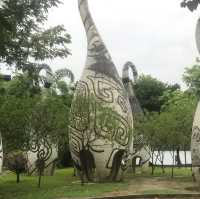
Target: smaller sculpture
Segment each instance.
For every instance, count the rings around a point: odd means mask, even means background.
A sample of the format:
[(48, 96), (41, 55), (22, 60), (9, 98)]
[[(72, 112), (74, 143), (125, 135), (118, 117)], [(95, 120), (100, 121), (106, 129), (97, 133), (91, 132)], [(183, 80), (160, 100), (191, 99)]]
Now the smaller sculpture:
[(45, 166), (44, 170), (43, 175), (48, 176), (52, 176), (54, 173), (56, 165), (56, 163), (58, 155), (58, 151), (57, 146), (50, 144), (46, 139), (45, 141), (43, 140), (40, 145), (33, 144), (32, 148), (31, 150), (27, 152), (27, 158), (28, 160), (27, 165), (27, 169), (28, 175), (38, 175), (38, 169), (36, 165), (37, 164), (37, 160), (40, 159), (44, 161), (45, 162)]
[[(122, 75), (122, 79), (123, 83), (128, 95), (133, 115), (133, 119), (136, 120), (144, 116), (142, 109), (138, 100), (135, 94), (134, 89), (134, 83), (135, 85), (138, 77), (138, 73), (135, 66), (132, 62), (129, 61), (124, 65)], [(131, 69), (133, 74), (133, 81), (130, 79), (129, 74), (129, 69)]]
[[(44, 161), (45, 163), (45, 168), (43, 174), (44, 175), (48, 176), (52, 176), (54, 174), (56, 163), (58, 156), (58, 146), (54, 144), (50, 143), (49, 139), (48, 138), (46, 139), (41, 139), (39, 143), (37, 142), (39, 141), (33, 140), (32, 150), (31, 148), (31, 150), (27, 152), (28, 165), (27, 166), (29, 175), (38, 175), (38, 170), (36, 166), (38, 160)], [(39, 70), (39, 71), (44, 70), (46, 73), (46, 75), (41, 77), (44, 88), (43, 89), (43, 98), (45, 98), (45, 91), (47, 91), (52, 86), (55, 90), (57, 87), (57, 83), (67, 77), (70, 81), (70, 86), (72, 86), (74, 82), (74, 75), (70, 69), (64, 68), (58, 70), (54, 72), (53, 72), (49, 66), (43, 65)], [(68, 92), (73, 92), (71, 90), (72, 88)]]
[[(132, 62), (128, 61), (124, 66), (123, 68), (122, 75), (122, 80), (128, 96), (132, 111), (133, 118), (135, 122), (137, 122), (141, 120), (144, 116), (144, 114), (139, 102), (134, 91), (134, 85), (136, 84), (138, 77), (138, 73), (135, 66)], [(136, 151), (137, 151), (132, 160), (134, 161), (138, 157), (140, 157), (141, 160), (140, 163), (141, 166), (145, 165), (146, 167), (149, 163), (150, 155), (151, 154), (150, 151), (149, 147), (147, 146), (142, 135), (136, 135), (136, 138), (135, 136), (133, 146)], [(130, 79), (129, 74), (129, 69), (133, 70), (132, 71), (133, 77), (133, 81)], [(136, 164), (134, 163), (132, 162), (132, 164)]]

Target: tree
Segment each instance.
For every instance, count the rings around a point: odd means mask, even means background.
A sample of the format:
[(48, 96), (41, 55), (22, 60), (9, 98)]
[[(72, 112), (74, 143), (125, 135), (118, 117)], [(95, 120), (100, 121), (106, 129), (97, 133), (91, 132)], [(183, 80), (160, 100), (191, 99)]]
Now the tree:
[(168, 90), (176, 90), (180, 88), (180, 86), (176, 84), (174, 85), (168, 85), (154, 78), (149, 75), (143, 75), (141, 76), (140, 76), (135, 85), (135, 91), (142, 108), (147, 110), (148, 111), (152, 112), (150, 111), (160, 112), (161, 108), (161, 107), (164, 103), (163, 99), (161, 99), (161, 97), (167, 89)]
[(200, 1), (198, 0), (183, 0), (181, 3), (181, 7), (185, 7), (183, 8), (187, 7), (190, 11), (193, 11), (197, 9), (197, 8), (200, 3)]
[(38, 65), (37, 61), (43, 61), (46, 59), (52, 59), (56, 57), (60, 57), (63, 58), (67, 57), (70, 53), (69, 49), (67, 48), (67, 44), (71, 42), (70, 34), (67, 34), (65, 28), (61, 25), (56, 26), (45, 30), (42, 28), (44, 23), (47, 19), (49, 9), (53, 7), (57, 7), (61, 2), (58, 0), (37, 0), (39, 1), (32, 0), (28, 1), (20, 0), (2, 0), (2, 7), (0, 7), (0, 35), (1, 39), (0, 48), (0, 62), (8, 64), (9, 66), (13, 66), (17, 69), (24, 69), (29, 70), (29, 69)]
[[(69, 91), (67, 84), (63, 82), (59, 94), (57, 93), (58, 86), (55, 91), (54, 87), (48, 88), (38, 88), (42, 91), (36, 93), (32, 92), (29, 82), (29, 76), (25, 74), (22, 74), (17, 76), (9, 82), (0, 85), (4, 91), (4, 95), (0, 95), (0, 101), (2, 102), (0, 105), (0, 131), (2, 132), (4, 151), (8, 154), (18, 150), (26, 152), (29, 151), (35, 151), (38, 155), (38, 159), (37, 163), (38, 171), (41, 177), (44, 169), (42, 165), (47, 166), (44, 164), (45, 160), (49, 153), (43, 153), (46, 149), (42, 146), (47, 146), (48, 150), (51, 151), (51, 147), (55, 145), (60, 147), (68, 144), (68, 123), (70, 107), (71, 105), (72, 95)], [(51, 92), (43, 92), (45, 91), (51, 90)], [(41, 156), (41, 150), (44, 156)]]
[[(197, 99), (194, 95), (180, 91), (176, 91), (170, 92), (168, 91), (164, 93), (163, 99), (165, 97), (165, 103), (162, 107), (160, 113), (153, 113), (153, 112), (145, 114), (145, 119), (136, 125), (136, 131), (142, 132), (146, 141), (152, 152), (152, 163), (154, 165), (153, 159), (154, 151), (158, 151), (156, 156), (156, 160), (159, 158), (159, 151), (163, 151), (167, 150), (172, 151), (173, 164), (175, 164), (175, 150), (177, 157), (177, 163), (180, 163), (179, 152), (181, 150), (185, 150), (189, 149), (190, 145), (191, 132), (193, 120), (193, 117), (197, 103)], [(153, 173), (154, 169), (152, 164), (152, 173)], [(172, 177), (173, 175), (173, 167), (172, 169)]]
[(16, 172), (17, 178), (16, 182), (19, 183), (20, 181), (20, 175), (21, 173), (25, 173), (26, 169), (27, 160), (24, 153), (21, 151), (14, 151), (6, 155), (5, 162), (6, 167), (11, 171), (13, 171), (15, 174)]
[[(63, 78), (67, 78), (66, 77), (70, 80), (70, 84), (73, 84), (75, 79), (73, 72), (67, 68), (61, 68), (63, 69), (59, 69), (54, 72), (52, 71), (47, 71), (47, 75), (48, 76), (44, 77), (44, 82), (46, 83), (46, 87), (52, 87), (54, 90), (59, 89), (59, 90), (62, 94), (62, 92), (66, 93), (64, 92), (69, 92), (69, 88), (67, 89), (68, 86), (63, 80), (62, 82)], [(68, 90), (64, 91), (66, 89)]]
[(62, 142), (66, 143), (68, 139), (68, 127), (69, 111), (69, 107), (65, 105), (59, 95), (55, 96), (49, 95), (44, 95), (35, 105), (33, 110), (32, 110), (30, 122), (31, 128), (31, 133), (30, 131), (31, 137), (30, 142), (32, 145), (32, 151), (37, 154), (37, 160), (36, 165), (38, 169), (39, 179), (38, 187), (40, 187), (41, 179), (44, 169), (46, 165), (46, 161), (51, 155), (52, 147), (58, 147)]
[[(197, 100), (196, 96), (193, 95), (186, 92), (185, 93), (180, 91), (176, 91), (174, 92), (167, 95), (169, 95), (169, 99), (167, 103), (163, 107), (163, 113), (160, 114), (167, 114), (172, 120), (168, 125), (166, 122), (164, 128), (166, 125), (171, 127), (167, 133), (168, 133), (168, 147), (172, 149), (173, 165), (176, 163), (179, 166), (183, 165), (182, 164), (180, 157), (179, 151), (182, 150), (186, 151), (186, 150), (190, 149), (191, 133), (192, 126), (194, 114), (196, 108)], [(174, 156), (174, 151), (176, 151), (176, 156)], [(173, 176), (173, 167), (172, 169), (172, 178)]]
[(35, 98), (27, 98), (21, 97), (21, 98), (13, 96), (5, 96), (0, 107), (0, 130), (2, 134), (2, 138), (3, 142), (4, 150), (6, 153), (18, 150), (24, 151), (24, 150), (29, 148), (29, 143), (31, 127), (29, 122), (31, 113), (35, 103), (36, 103), (37, 99)]
[(183, 79), (186, 84), (189, 88), (190, 91), (194, 93), (198, 96), (200, 96), (200, 65), (198, 64), (196, 64), (190, 68), (186, 68), (183, 76)]
[(151, 157), (152, 175), (154, 172), (154, 168), (155, 170), (154, 163), (154, 157), (155, 151), (158, 151), (162, 148), (159, 148), (163, 145), (160, 142), (160, 136), (158, 126), (158, 120), (159, 114), (156, 112), (146, 112), (144, 117), (143, 120), (139, 121), (136, 121), (135, 126), (134, 124), (136, 134), (143, 135), (143, 139), (148, 147), (150, 148), (151, 153)]
[[(169, 99), (167, 103), (163, 106), (163, 110), (161, 111), (169, 113), (173, 119), (174, 122), (174, 126), (176, 134), (173, 135), (174, 139), (170, 141), (175, 141), (174, 145), (178, 146), (179, 145), (180, 145), (182, 149), (189, 149), (190, 147), (190, 137), (192, 126), (194, 113), (195, 111), (198, 99), (197, 98), (194, 94), (192, 94), (185, 92), (180, 91), (176, 91), (171, 93), (166, 93), (167, 96), (168, 94)], [(180, 140), (177, 139), (180, 137)]]

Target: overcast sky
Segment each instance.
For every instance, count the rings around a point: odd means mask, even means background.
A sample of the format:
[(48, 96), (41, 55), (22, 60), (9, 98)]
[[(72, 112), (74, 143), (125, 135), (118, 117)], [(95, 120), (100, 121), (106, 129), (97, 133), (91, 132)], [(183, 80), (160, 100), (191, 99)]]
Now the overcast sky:
[[(180, 7), (181, 0), (100, 0), (88, 0), (91, 13), (99, 31), (111, 55), (120, 75), (121, 73), (123, 64), (128, 60), (133, 62), (137, 67), (139, 73), (149, 74), (163, 81), (170, 83), (178, 83), (182, 84), (182, 76), (185, 67), (190, 66), (195, 63), (195, 58), (198, 54), (196, 47), (194, 35), (196, 23), (199, 16), (199, 10), (193, 13), (186, 9)], [(59, 24), (63, 24), (72, 37), (72, 43), (69, 47), (73, 55), (63, 60), (57, 59), (52, 62), (48, 62), (55, 70), (59, 68), (66, 67), (70, 68), (74, 73), (77, 81), (79, 79), (85, 64), (87, 46), (85, 32), (80, 17), (77, 5), (78, 0), (63, 0), (63, 5), (51, 10), (49, 15), (48, 26), (53, 26)]]

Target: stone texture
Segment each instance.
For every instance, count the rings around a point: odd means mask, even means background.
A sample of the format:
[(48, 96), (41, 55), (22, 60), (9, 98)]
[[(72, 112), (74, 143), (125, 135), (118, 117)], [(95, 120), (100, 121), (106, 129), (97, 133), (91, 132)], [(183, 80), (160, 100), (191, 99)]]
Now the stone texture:
[[(200, 101), (197, 106), (197, 107), (194, 119), (192, 132), (191, 145), (191, 154), (192, 158), (193, 174), (196, 180), (200, 183)], [(196, 42), (197, 48), (200, 54), (200, 20), (199, 18), (197, 24), (196, 29), (196, 33), (195, 38), (196, 36)]]
[[(130, 61), (126, 63), (125, 64), (123, 68), (122, 75), (122, 80), (125, 88), (128, 95), (129, 100), (131, 107), (134, 121), (135, 120), (141, 119), (144, 116), (143, 111), (137, 98), (134, 91), (134, 84), (136, 84), (136, 81), (138, 77), (138, 74), (135, 65), (131, 62)], [(129, 70), (130, 68), (133, 74), (133, 82), (130, 78), (129, 75)]]
[(194, 119), (193, 127), (192, 131), (191, 148), (192, 163), (193, 169), (193, 174), (196, 180), (200, 183), (200, 103), (199, 101), (197, 108)]
[(197, 22), (196, 29), (196, 36), (195, 34), (197, 47), (199, 54), (200, 52), (200, 17)]
[[(142, 119), (144, 116), (144, 114), (136, 95), (134, 91), (134, 84), (136, 84), (138, 76), (138, 74), (137, 70), (135, 66), (132, 62), (128, 61), (130, 62), (125, 63), (122, 73), (122, 80), (128, 96), (131, 108), (134, 121), (138, 121)], [(142, 134), (134, 139), (134, 147), (136, 151), (136, 153), (133, 157), (133, 159), (140, 157), (141, 159), (141, 166), (147, 167), (149, 165), (150, 155), (150, 151), (149, 147), (145, 144)], [(133, 75), (133, 79), (132, 81), (129, 75), (129, 69), (131, 69)]]
[(123, 172), (127, 169), (129, 160), (133, 152), (133, 145), (132, 134), (129, 129), (132, 129), (133, 121), (130, 105), (124, 87), (109, 53), (99, 34), (89, 11), (87, 0), (78, 0), (79, 8), (86, 32), (88, 44), (88, 50), (86, 63), (80, 80), (77, 85), (71, 109), (71, 116), (69, 141), (71, 153), (74, 163), (82, 178), (89, 181), (114, 181), (121, 180), (123, 176)]
[[(41, 145), (40, 149), (39, 150), (39, 155), (44, 157), (45, 161), (45, 166), (44, 175), (47, 176), (51, 176), (54, 174), (56, 163), (56, 161), (58, 157), (58, 152), (57, 147), (53, 145), (53, 146), (50, 147), (48, 144), (44, 144), (46, 145)], [(36, 166), (36, 162), (38, 158), (36, 150), (34, 151), (34, 147), (33, 146), (33, 150), (27, 152), (27, 157), (28, 161), (27, 163), (28, 175), (36, 175), (38, 174)]]

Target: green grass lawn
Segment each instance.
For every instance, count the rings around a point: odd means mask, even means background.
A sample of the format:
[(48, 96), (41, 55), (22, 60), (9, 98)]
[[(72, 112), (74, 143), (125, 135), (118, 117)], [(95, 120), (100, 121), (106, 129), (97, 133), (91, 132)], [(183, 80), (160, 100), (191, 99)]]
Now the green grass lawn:
[[(174, 170), (174, 176), (175, 178), (179, 177), (188, 178), (186, 179), (191, 179), (192, 173), (192, 171), (190, 167), (179, 167), (181, 168), (175, 167)], [(164, 174), (163, 171), (161, 168), (162, 167), (156, 167), (154, 171), (154, 172), (153, 176), (156, 177), (164, 177), (171, 178), (172, 168), (170, 167), (165, 167), (164, 170)], [(151, 172), (151, 168), (150, 166), (147, 170), (143, 170), (143, 172), (141, 172), (141, 169), (137, 169), (136, 176), (151, 177), (152, 177)]]
[(121, 189), (125, 189), (127, 187), (127, 183), (108, 183), (92, 184), (92, 183), (81, 186), (79, 179), (77, 177), (73, 177), (73, 169), (66, 169), (62, 170), (57, 170), (55, 176), (51, 177), (42, 177), (42, 185), (40, 189), (36, 186), (38, 181), (37, 177), (33, 177), (21, 176), (21, 181), (18, 185), (15, 181), (16, 176), (13, 174), (11, 174), (0, 176), (0, 199), (56, 199), (66, 197), (77, 197), (96, 196), (100, 195), (105, 192), (114, 191)]
[[(167, 180), (171, 180), (170, 173), (171, 171), (168, 167), (163, 175), (161, 169), (157, 168), (153, 178), (150, 173), (150, 168), (149, 170), (141, 174), (140, 169), (138, 169), (136, 174), (128, 173), (124, 181), (125, 182), (115, 183), (94, 183), (86, 184), (82, 187), (78, 177), (73, 177), (73, 169), (69, 169), (57, 170), (55, 176), (51, 177), (42, 177), (42, 185), (40, 189), (37, 187), (38, 179), (39, 178), (35, 177), (21, 176), (21, 181), (18, 185), (15, 181), (17, 177), (12, 173), (5, 175), (0, 176), (0, 199), (58, 199), (72, 197), (77, 198), (81, 197), (94, 196), (100, 196), (108, 192), (117, 192), (121, 191), (122, 193), (133, 189), (133, 191), (137, 189), (136, 185), (140, 186), (141, 185), (148, 180), (159, 177), (161, 181)], [(185, 169), (185, 168), (180, 169), (176, 168), (175, 171), (175, 177), (172, 181), (178, 184), (185, 182), (192, 186), (193, 184), (191, 176), (191, 171), (189, 168)], [(141, 191), (141, 193), (147, 194), (150, 193), (168, 193), (169, 189), (161, 188), (156, 190), (150, 188)]]

